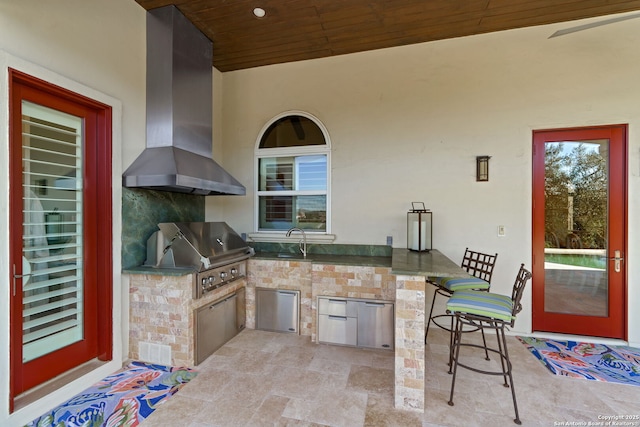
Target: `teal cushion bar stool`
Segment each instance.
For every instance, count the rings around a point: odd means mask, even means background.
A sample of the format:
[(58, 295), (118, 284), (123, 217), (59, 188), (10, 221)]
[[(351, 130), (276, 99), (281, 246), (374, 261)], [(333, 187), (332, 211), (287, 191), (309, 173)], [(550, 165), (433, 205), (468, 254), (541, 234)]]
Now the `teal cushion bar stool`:
[[(450, 349), (452, 348), (453, 340), (453, 316), (445, 314), (433, 315), (436, 298), (439, 295), (449, 298), (455, 291), (464, 290), (474, 290), (489, 291), (492, 276), (498, 254), (492, 255), (469, 250), (467, 247), (460, 267), (469, 273), (469, 277), (428, 277), (426, 282), (436, 287), (425, 329), (425, 345), (431, 323), (450, 332)], [(444, 326), (435, 320), (446, 316), (450, 319), (449, 326)], [(488, 351), (485, 358), (489, 359)], [(451, 364), (449, 373), (451, 373)], [(452, 357), (450, 354), (450, 362)]]
[[(449, 299), (447, 305), (447, 312), (455, 317), (455, 323), (453, 347), (453, 373), (450, 397), (448, 404), (454, 406), (453, 397), (458, 367), (462, 367), (479, 373), (491, 375), (499, 375), (503, 377), (505, 387), (510, 387), (515, 411), (515, 424), (521, 424), (518, 411), (512, 373), (512, 365), (509, 358), (504, 328), (514, 326), (517, 314), (522, 310), (521, 300), (526, 283), (531, 277), (531, 273), (521, 264), (510, 296), (489, 292), (473, 290), (465, 290), (455, 291)], [(461, 346), (481, 348), (499, 355), (501, 364), (501, 371), (484, 370), (461, 363), (459, 359)], [(480, 330), (488, 329), (495, 330), (497, 338), (497, 348), (489, 348), (483, 338), (483, 345), (468, 342), (462, 343), (462, 338), (465, 326)]]
[(451, 293), (457, 290), (488, 290), (490, 287), (490, 282), (476, 277), (470, 277), (465, 278), (455, 277), (438, 277), (434, 278), (434, 283), (439, 287), (445, 288)]

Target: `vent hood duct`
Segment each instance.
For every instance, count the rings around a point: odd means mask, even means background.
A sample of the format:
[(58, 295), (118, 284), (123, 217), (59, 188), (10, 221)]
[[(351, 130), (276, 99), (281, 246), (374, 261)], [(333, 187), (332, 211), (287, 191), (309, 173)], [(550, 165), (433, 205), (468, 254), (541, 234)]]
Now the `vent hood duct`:
[(147, 113), (146, 148), (123, 174), (123, 183), (125, 187), (205, 195), (246, 195), (246, 188), (212, 159), (212, 44), (174, 5), (150, 10), (147, 15)]

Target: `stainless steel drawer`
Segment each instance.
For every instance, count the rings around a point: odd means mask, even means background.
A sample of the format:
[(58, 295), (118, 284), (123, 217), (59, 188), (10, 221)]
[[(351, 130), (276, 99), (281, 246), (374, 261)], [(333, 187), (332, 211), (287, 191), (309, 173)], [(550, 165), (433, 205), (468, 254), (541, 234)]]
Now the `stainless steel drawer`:
[(342, 298), (318, 297), (318, 312), (319, 314), (349, 317), (356, 317), (358, 312), (357, 303), (353, 301)]
[(326, 343), (339, 344), (355, 346), (357, 343), (357, 318), (355, 317), (338, 316), (334, 315), (320, 314), (318, 318), (318, 341)]

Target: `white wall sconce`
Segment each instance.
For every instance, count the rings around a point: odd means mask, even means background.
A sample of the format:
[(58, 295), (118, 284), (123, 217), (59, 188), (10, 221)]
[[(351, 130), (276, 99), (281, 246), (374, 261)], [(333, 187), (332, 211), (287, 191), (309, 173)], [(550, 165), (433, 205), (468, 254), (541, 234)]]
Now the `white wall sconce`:
[(482, 182), (489, 181), (489, 160), (492, 156), (488, 156), (476, 156), (476, 181)]
[(423, 202), (412, 202), (412, 208), (407, 215), (407, 247), (409, 250), (421, 252), (425, 251), (427, 252), (432, 249), (432, 212), (428, 209), (426, 209)]

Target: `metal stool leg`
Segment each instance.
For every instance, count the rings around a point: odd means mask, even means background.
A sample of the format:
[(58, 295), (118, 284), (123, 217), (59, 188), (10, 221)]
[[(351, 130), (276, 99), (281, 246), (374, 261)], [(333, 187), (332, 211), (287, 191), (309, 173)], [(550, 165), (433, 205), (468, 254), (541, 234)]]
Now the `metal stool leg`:
[(485, 351), (485, 360), (490, 360), (488, 349), (485, 336), (484, 329), (482, 328), (480, 329), (482, 336), (483, 344)]
[[(451, 323), (450, 342), (449, 346), (450, 350), (449, 361), (449, 366), (450, 368), (448, 373), (452, 374), (453, 359), (454, 347), (454, 319), (453, 321), (454, 316), (451, 316)], [(479, 329), (482, 335), (483, 346), (485, 354), (485, 360), (489, 361), (490, 360), (488, 347), (486, 341), (484, 330), (485, 329), (480, 327), (466, 332), (474, 332)], [(459, 334), (466, 333), (462, 329)]]
[(507, 359), (507, 366), (505, 366), (505, 357), (501, 356), (505, 354), (502, 346), (504, 345), (501, 342), (501, 336), (500, 331), (504, 336), (504, 329), (499, 327), (496, 323), (496, 335), (498, 346), (498, 350), (501, 357), (500, 358), (503, 375), (504, 383), (504, 387), (509, 387), (508, 378), (509, 371), (508, 373), (507, 367), (509, 367), (510, 372), (510, 365)]
[(436, 297), (439, 294), (437, 289), (436, 289), (433, 297), (431, 307), (427, 321), (424, 340), (425, 346), (427, 343), (427, 338), (429, 330), (430, 325), (432, 321), (432, 315), (434, 308)]
[[(453, 398), (458, 365), (458, 361), (460, 349), (460, 342), (462, 334), (461, 332), (462, 324), (456, 315), (454, 338), (455, 353), (451, 364), (453, 365), (452, 380), (451, 388), (450, 393), (450, 397), (448, 403), (449, 406), (454, 406)], [(454, 353), (454, 350), (450, 350), (450, 355)], [(451, 366), (450, 369), (451, 372)]]
[(503, 342), (504, 358), (506, 359), (508, 378), (509, 376), (509, 382), (514, 405), (515, 415), (514, 423), (521, 425), (521, 421), (519, 415), (516, 398), (512, 373), (512, 364), (511, 364), (507, 348), (507, 344), (505, 335), (504, 330), (504, 324), (500, 329), (500, 334)]
[(457, 321), (455, 327), (456, 329), (454, 331), (454, 317), (452, 314), (451, 316), (450, 330), (449, 351), (449, 369), (448, 373), (452, 375), (452, 369), (454, 364), (453, 357), (455, 341), (455, 337), (457, 333), (457, 325), (458, 327)]

